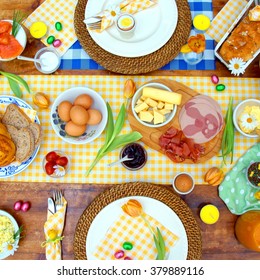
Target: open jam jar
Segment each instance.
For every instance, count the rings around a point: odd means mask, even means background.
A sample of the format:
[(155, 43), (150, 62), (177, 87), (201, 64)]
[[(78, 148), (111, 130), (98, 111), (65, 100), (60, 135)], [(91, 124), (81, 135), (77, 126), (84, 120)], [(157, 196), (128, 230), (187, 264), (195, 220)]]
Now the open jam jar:
[(121, 163), (124, 167), (130, 170), (136, 170), (140, 169), (146, 164), (147, 158), (147, 153), (143, 146), (137, 143), (131, 143), (127, 145), (121, 150), (120, 157), (121, 158), (128, 156), (129, 158), (133, 158), (133, 159), (125, 161)]

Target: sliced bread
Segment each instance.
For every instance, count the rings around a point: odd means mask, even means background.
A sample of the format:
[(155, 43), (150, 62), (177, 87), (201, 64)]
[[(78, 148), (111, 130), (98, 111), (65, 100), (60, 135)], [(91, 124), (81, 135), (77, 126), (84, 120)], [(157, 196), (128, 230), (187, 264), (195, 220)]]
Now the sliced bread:
[(19, 129), (12, 125), (6, 125), (7, 129), (10, 134), (12, 139), (16, 145), (16, 149), (15, 160), (21, 163), (28, 159), (32, 154), (34, 150), (34, 138), (32, 133), (28, 127), (23, 128)]
[(36, 148), (40, 143), (42, 138), (41, 126), (37, 123), (30, 123), (29, 128), (32, 133), (34, 137), (34, 142)]
[(10, 125), (14, 126), (18, 129), (24, 128), (29, 126), (31, 122), (30, 118), (16, 105), (14, 104), (9, 104), (7, 107), (2, 119), (2, 123), (6, 125)]

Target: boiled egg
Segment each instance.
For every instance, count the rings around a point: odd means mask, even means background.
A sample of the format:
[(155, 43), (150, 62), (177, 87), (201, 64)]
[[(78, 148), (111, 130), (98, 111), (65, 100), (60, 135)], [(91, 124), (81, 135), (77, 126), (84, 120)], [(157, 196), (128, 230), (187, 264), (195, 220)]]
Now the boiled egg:
[(120, 30), (127, 31), (131, 30), (135, 25), (135, 21), (133, 17), (130, 15), (126, 14), (124, 15), (124, 14), (122, 15), (118, 18), (117, 25)]
[(93, 101), (92, 97), (87, 94), (82, 94), (78, 96), (77, 96), (75, 100), (74, 101), (74, 105), (79, 105), (85, 108), (85, 109), (89, 109), (93, 103)]
[(87, 110), (83, 107), (79, 105), (75, 105), (71, 108), (70, 113), (70, 117), (74, 124), (75, 123), (77, 125), (86, 125), (89, 119), (89, 114)]
[(61, 120), (67, 122), (68, 120), (69, 122), (71, 118), (70, 117), (70, 111), (72, 107), (73, 106), (71, 102), (67, 101), (62, 101), (58, 106), (58, 114)]
[(66, 123), (65, 128), (66, 133), (71, 136), (81, 136), (86, 130), (87, 126), (85, 125), (77, 125), (71, 121), (70, 121)]
[(89, 118), (87, 124), (90, 125), (96, 125), (100, 123), (102, 119), (102, 114), (100, 113), (101, 112), (95, 109), (90, 109), (88, 110)]

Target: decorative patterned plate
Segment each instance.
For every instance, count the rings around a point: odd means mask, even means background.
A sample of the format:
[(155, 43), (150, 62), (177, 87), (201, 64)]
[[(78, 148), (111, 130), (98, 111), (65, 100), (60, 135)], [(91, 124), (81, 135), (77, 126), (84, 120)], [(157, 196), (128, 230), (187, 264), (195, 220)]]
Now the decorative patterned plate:
[[(32, 163), (36, 156), (39, 150), (40, 146), (38, 146), (34, 151), (30, 158), (18, 165), (16, 163), (12, 163), (9, 165), (4, 167), (0, 167), (0, 178), (5, 178), (13, 176), (23, 171), (24, 170)], [(13, 103), (20, 107), (20, 108), (24, 108), (33, 110), (33, 108), (23, 100), (13, 96), (0, 96), (0, 104), (9, 104)], [(40, 124), (39, 118), (36, 116), (34, 121), (39, 124)]]

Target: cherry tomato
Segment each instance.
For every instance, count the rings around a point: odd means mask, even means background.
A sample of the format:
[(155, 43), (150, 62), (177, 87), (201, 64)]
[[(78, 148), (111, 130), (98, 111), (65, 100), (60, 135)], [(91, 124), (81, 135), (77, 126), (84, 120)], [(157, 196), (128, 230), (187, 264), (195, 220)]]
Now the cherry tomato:
[(45, 166), (45, 170), (48, 175), (49, 175), (53, 174), (55, 169), (54, 170), (54, 166), (56, 163), (52, 161), (50, 161), (46, 163)]
[(57, 164), (64, 167), (65, 166), (67, 165), (68, 161), (67, 157), (63, 156), (59, 157), (56, 161), (56, 165)]
[(53, 151), (51, 152), (50, 152), (46, 155), (46, 159), (48, 162), (52, 161), (56, 161), (60, 156)]

